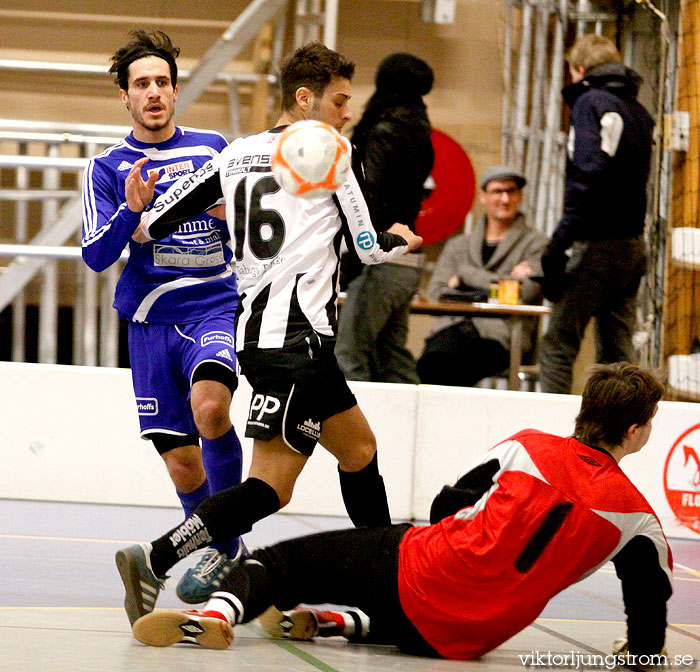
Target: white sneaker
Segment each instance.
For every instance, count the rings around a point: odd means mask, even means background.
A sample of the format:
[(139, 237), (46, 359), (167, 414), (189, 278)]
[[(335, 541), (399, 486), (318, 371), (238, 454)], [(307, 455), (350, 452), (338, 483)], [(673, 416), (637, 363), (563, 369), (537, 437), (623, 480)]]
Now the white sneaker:
[(142, 643), (150, 646), (163, 647), (179, 643), (189, 643), (212, 649), (225, 649), (231, 644), (234, 638), (233, 628), (224, 617), (216, 612), (169, 610), (158, 610), (139, 618), (134, 624), (132, 630), (135, 638)]

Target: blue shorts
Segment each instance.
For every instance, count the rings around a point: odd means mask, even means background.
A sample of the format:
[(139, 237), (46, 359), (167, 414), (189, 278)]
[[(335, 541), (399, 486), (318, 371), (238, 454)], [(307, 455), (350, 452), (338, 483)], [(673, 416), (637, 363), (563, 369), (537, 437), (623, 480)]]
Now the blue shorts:
[(174, 325), (155, 325), (130, 322), (128, 333), (129, 355), (142, 439), (155, 432), (177, 435), (185, 435), (197, 432), (190, 404), (190, 388), (197, 368), (204, 363), (216, 363), (229, 369), (236, 376), (236, 360), (234, 344), (234, 312), (208, 318), (199, 322)]

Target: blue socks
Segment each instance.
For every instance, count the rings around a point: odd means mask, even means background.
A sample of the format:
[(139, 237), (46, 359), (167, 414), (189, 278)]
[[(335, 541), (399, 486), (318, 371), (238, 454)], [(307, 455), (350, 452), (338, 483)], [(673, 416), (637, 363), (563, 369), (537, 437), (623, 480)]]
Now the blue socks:
[[(233, 426), (226, 433), (215, 439), (211, 440), (201, 437), (202, 451), (202, 457), (209, 487), (209, 494), (213, 495), (221, 491), (240, 484), (242, 477), (242, 448)], [(238, 550), (239, 539), (237, 537), (224, 544), (223, 550), (227, 551), (230, 556), (235, 556)]]
[(214, 494), (220, 491), (241, 483), (242, 473), (242, 450), (240, 442), (232, 426), (226, 433), (215, 439), (211, 440), (201, 437), (203, 463), (209, 485), (210, 494)]
[(209, 485), (206, 479), (201, 486), (189, 493), (176, 492), (181, 502), (186, 518), (190, 516), (194, 511), (203, 501), (209, 497)]

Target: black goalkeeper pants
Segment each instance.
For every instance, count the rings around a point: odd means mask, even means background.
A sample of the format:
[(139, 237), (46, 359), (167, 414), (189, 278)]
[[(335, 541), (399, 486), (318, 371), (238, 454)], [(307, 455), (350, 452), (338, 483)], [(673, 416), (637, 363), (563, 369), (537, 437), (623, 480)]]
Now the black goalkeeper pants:
[(219, 589), (234, 594), (244, 606), (244, 623), (253, 620), (272, 604), (281, 610), (289, 610), (300, 604), (334, 604), (358, 607), (370, 617), (370, 637), (365, 642), (397, 645), (403, 652), (415, 655), (438, 656), (434, 649), (420, 635), (403, 611), (398, 594), (398, 548), (401, 540), (411, 525), (401, 524), (387, 527), (350, 529), (316, 534), (294, 539), (255, 551), (249, 561), (242, 562), (223, 582)]

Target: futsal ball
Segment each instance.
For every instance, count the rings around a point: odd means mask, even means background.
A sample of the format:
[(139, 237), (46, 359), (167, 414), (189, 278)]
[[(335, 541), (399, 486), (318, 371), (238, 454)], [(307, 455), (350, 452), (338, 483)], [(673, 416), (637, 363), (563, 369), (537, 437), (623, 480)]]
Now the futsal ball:
[(337, 131), (330, 125), (320, 121), (304, 120), (292, 124), (282, 132), (272, 159), (272, 170), (275, 178), (282, 188), (291, 194), (306, 198), (315, 198), (329, 195), (336, 191), (345, 180), (350, 168), (350, 156), (346, 143)]

